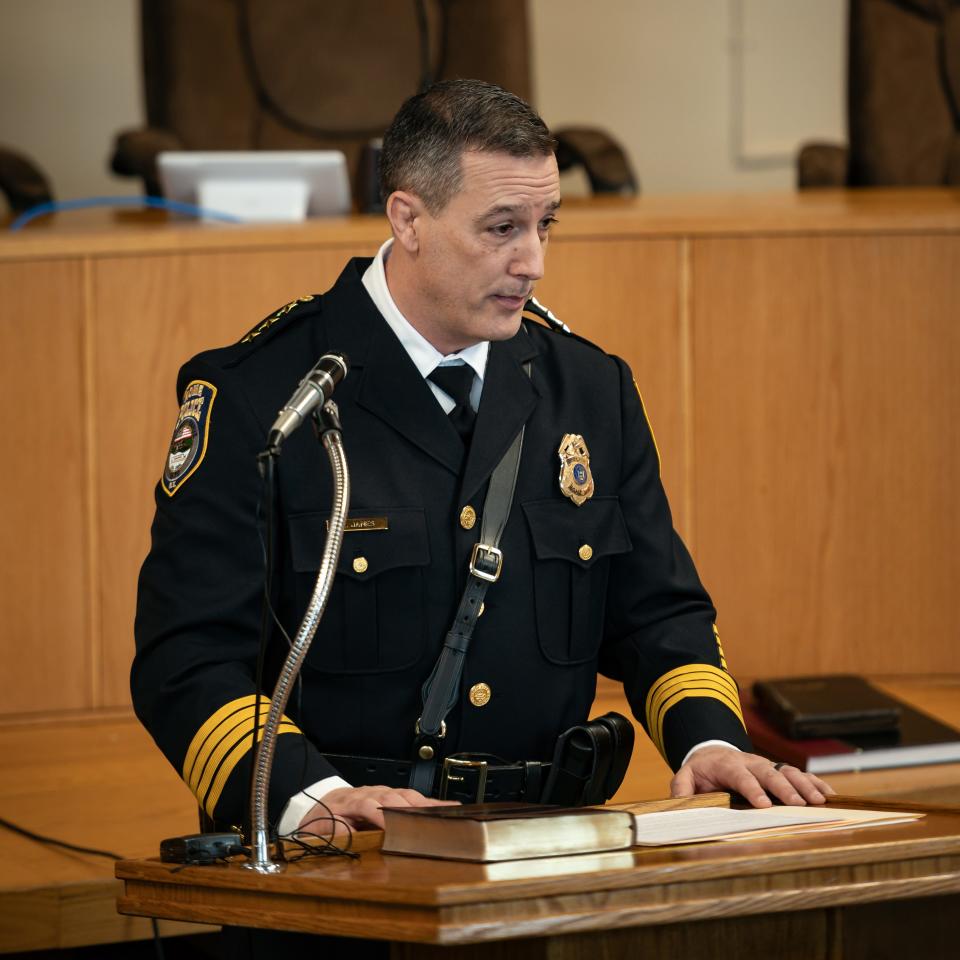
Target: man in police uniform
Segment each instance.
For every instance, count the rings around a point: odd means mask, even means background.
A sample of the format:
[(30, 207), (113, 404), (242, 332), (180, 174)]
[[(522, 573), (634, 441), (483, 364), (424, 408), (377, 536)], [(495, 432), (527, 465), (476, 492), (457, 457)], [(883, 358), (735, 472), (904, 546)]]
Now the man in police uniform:
[[(488, 591), (466, 660), (459, 699), (447, 717), (441, 755), (480, 752), (527, 764), (550, 761), (558, 733), (588, 717), (598, 671), (623, 682), (631, 707), (674, 770), (673, 795), (732, 788), (754, 804), (823, 802), (826, 785), (792, 767), (779, 768), (749, 752), (735, 684), (725, 668), (712, 606), (673, 527), (660, 480), (658, 454), (633, 377), (624, 363), (583, 340), (521, 318), (543, 266), (560, 199), (554, 142), (543, 122), (523, 101), (493, 86), (452, 80), (406, 101), (384, 139), (380, 174), (392, 236), (374, 260), (352, 260), (329, 293), (295, 301), (265, 319), (233, 346), (201, 354), (182, 368), (178, 388), (182, 406), (165, 472), (158, 488), (152, 548), (141, 573), (132, 686), (137, 713), (210, 815), (224, 823), (242, 823), (247, 805), (265, 555), (257, 520), (262, 487), (256, 464), (276, 412), (318, 357), (333, 350), (348, 355), (351, 370), (336, 392), (353, 484), (350, 517), (334, 587), (280, 735), (268, 810), (285, 833), (329, 810), (355, 825), (383, 824), (379, 806), (437, 802), (404, 786), (425, 681), (462, 594), (490, 475), (522, 426), (526, 429), (511, 512), (501, 543), (504, 572)], [(332, 496), (326, 455), (306, 428), (286, 441), (279, 466), (275, 606), (278, 621), (292, 635), (304, 613), (320, 561)], [(267, 678), (287, 650), (279, 627), (271, 629)], [(374, 767), (350, 758), (394, 760)]]

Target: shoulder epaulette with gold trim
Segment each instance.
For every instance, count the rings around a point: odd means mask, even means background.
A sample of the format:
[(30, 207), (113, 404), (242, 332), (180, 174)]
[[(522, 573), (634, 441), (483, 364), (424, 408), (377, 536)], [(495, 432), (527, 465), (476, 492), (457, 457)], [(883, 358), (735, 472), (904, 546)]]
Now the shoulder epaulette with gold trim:
[(259, 323), (244, 335), (238, 342), (244, 344), (252, 342), (270, 330), (282, 319), (302, 304), (318, 299), (313, 295), (307, 295), (298, 298), (288, 303)]

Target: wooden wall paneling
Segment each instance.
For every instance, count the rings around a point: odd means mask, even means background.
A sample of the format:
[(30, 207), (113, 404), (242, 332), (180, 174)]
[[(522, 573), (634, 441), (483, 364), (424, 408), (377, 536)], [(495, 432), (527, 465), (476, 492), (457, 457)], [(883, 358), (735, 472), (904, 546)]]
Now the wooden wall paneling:
[(748, 676), (850, 670), (893, 674), (958, 672), (955, 596), (960, 570), (956, 547), (960, 534), (960, 435), (955, 422), (960, 403), (960, 236), (875, 236), (709, 239), (695, 241), (693, 263), (694, 477), (699, 565), (720, 609), (720, 626), (732, 670)]
[(637, 380), (662, 458), (662, 476), (673, 510), (675, 524), (685, 537), (691, 533), (685, 521), (685, 392), (684, 388), (681, 241), (674, 239), (628, 239), (563, 238), (561, 226), (547, 253), (545, 278), (537, 285), (536, 296), (577, 333), (627, 361)]
[[(95, 263), (97, 420), (108, 427), (97, 447), (104, 651), (103, 670), (104, 706), (129, 704), (128, 677), (132, 657), (136, 578), (149, 545), (149, 528), (153, 513), (153, 490), (159, 478), (178, 407), (175, 395), (177, 369), (199, 350), (234, 343), (269, 313), (298, 296), (328, 289), (353, 251), (336, 247), (315, 249), (213, 252), (198, 254), (106, 258)], [(303, 358), (305, 371), (315, 358)]]
[(92, 699), (88, 593), (91, 574), (88, 563), (87, 480), (84, 455), (85, 401), (82, 359), (84, 353), (83, 274), (79, 261), (61, 260), (42, 263), (22, 262), (0, 263), (0, 322), (3, 328), (0, 355), (0, 427), (5, 453), (0, 485), (3, 507), (4, 572), (0, 580), (0, 609), (4, 623), (0, 636), (0, 657), (6, 678), (0, 715), (15, 716), (24, 712), (90, 707)]

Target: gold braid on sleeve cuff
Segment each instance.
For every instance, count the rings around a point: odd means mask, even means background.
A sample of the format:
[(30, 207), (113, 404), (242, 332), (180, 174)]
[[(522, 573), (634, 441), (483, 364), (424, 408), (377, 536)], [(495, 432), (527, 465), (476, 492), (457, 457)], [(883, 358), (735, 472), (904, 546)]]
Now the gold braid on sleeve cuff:
[[(252, 747), (256, 708), (256, 697), (252, 694), (229, 702), (212, 714), (199, 729), (190, 744), (182, 767), (182, 777), (208, 815), (212, 816), (230, 774)], [(262, 737), (270, 702), (268, 698), (260, 696), (258, 742)], [(285, 716), (281, 720), (277, 734), (300, 733), (300, 729)]]
[(710, 698), (718, 701), (728, 708), (744, 723), (737, 687), (731, 676), (721, 669), (705, 664), (690, 664), (675, 668), (661, 676), (651, 687), (646, 698), (645, 712), (649, 734), (658, 750), (666, 760), (667, 755), (663, 739), (664, 720), (669, 710), (684, 700), (691, 698)]

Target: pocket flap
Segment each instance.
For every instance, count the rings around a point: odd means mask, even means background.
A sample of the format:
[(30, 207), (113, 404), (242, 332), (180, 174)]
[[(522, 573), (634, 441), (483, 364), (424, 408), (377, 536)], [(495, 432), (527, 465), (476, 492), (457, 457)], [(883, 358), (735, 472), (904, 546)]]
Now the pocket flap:
[(594, 497), (577, 507), (568, 501), (546, 500), (521, 503), (529, 525), (536, 555), (538, 560), (563, 559), (586, 569), (603, 557), (628, 552), (632, 545), (617, 497)]
[[(349, 530), (344, 534), (337, 572), (352, 579), (367, 580), (386, 571), (404, 567), (429, 565), (430, 559), (429, 543), (423, 507), (393, 508), (371, 508), (350, 510), (349, 519), (386, 518), (386, 529), (369, 529)], [(330, 513), (318, 513), (291, 515), (288, 520), (293, 568), (299, 573), (314, 573), (319, 569), (327, 536), (326, 524)]]

